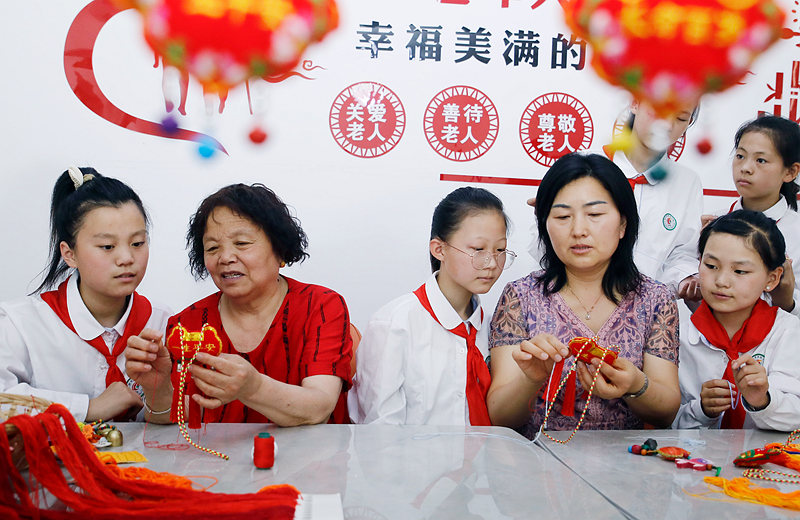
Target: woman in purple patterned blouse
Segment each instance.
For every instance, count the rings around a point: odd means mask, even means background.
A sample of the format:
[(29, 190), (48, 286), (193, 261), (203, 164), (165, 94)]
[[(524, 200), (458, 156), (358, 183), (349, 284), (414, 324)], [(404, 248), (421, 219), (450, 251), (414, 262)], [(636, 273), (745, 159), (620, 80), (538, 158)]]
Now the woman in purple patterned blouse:
[[(632, 259), (639, 223), (635, 200), (627, 179), (615, 164), (600, 155), (569, 154), (557, 160), (546, 174), (537, 193), (536, 215), (543, 252), (542, 270), (506, 285), (492, 320), (490, 336), (492, 383), (486, 399), (493, 424), (514, 427), (532, 439), (543, 422), (545, 411), (543, 392), (555, 365), (564, 359), (562, 372), (551, 375), (555, 386), (577, 360), (569, 356), (568, 343), (574, 337), (596, 337), (600, 347), (616, 346), (621, 354), (613, 364), (603, 363), (583, 425), (584, 429), (641, 429), (645, 423), (668, 428), (681, 403), (678, 376), (678, 309), (667, 287), (639, 273)], [(547, 430), (573, 430), (585, 406), (584, 391), (590, 388), (599, 360), (590, 365), (578, 361), (574, 404), (562, 400), (568, 392), (560, 391), (548, 421)]]

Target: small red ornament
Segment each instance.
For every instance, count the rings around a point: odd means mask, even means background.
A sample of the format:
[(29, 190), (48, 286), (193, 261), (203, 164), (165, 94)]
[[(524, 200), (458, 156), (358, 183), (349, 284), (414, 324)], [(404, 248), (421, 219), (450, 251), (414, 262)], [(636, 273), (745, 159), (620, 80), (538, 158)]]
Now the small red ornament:
[(681, 458), (688, 459), (690, 456), (690, 452), (682, 448), (673, 446), (667, 446), (656, 450), (658, 455), (664, 459), (669, 461), (673, 461)]
[(263, 144), (266, 140), (268, 136), (264, 130), (257, 126), (249, 133), (249, 139), (255, 144)]
[(201, 351), (213, 355), (219, 355), (222, 351), (222, 342), (215, 328), (205, 323), (200, 331), (188, 331), (179, 323), (172, 330), (167, 338), (166, 345), (174, 359), (189, 359), (194, 356), (197, 351)]
[(592, 66), (599, 75), (611, 84), (623, 87), (640, 100), (648, 101), (661, 117), (696, 104), (703, 93), (721, 91), (737, 84), (747, 73), (756, 57), (781, 37), (785, 15), (775, 0), (673, 0), (669, 2), (658, 0), (565, 0), (560, 2), (564, 10), (566, 21), (575, 35), (592, 45)]
[(704, 138), (698, 142), (696, 146), (699, 153), (703, 155), (710, 153), (713, 147), (713, 146), (709, 138)]
[[(179, 323), (170, 331), (165, 343), (173, 359), (180, 364), (177, 379), (173, 378), (173, 397), (171, 411), (171, 421), (183, 423), (184, 411), (184, 404), (183, 395), (190, 395), (200, 392), (188, 370), (190, 365), (194, 363), (195, 357), (198, 352), (204, 352), (217, 357), (222, 351), (222, 342), (215, 328), (207, 324), (202, 327), (200, 331), (189, 331)], [(189, 429), (199, 429), (201, 425), (201, 413), (200, 406), (194, 399), (189, 399)]]
[(585, 363), (591, 364), (593, 358), (598, 358), (609, 364), (614, 364), (619, 353), (613, 350), (600, 347), (597, 343), (595, 338), (576, 337), (571, 340), (568, 345), (572, 354)]

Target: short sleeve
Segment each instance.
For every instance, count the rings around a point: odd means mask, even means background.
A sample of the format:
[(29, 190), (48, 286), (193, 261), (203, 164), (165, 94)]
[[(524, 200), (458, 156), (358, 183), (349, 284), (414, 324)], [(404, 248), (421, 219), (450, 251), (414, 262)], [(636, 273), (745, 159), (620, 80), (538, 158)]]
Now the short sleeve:
[(643, 349), (644, 353), (650, 354), (678, 365), (679, 339), (679, 314), (677, 305), (668, 289), (658, 284), (649, 296), (654, 301), (652, 322), (648, 336)]
[(406, 353), (412, 342), (408, 333), (409, 326), (393, 326), (392, 321), (398, 316), (373, 316), (368, 325), (358, 349), (357, 364), (357, 375), (354, 380), (354, 385), (348, 395), (348, 404), (351, 420), (357, 424), (377, 423), (382, 424), (406, 424), (408, 406), (403, 385), (405, 379)]
[(319, 288), (316, 296), (311, 300), (305, 328), (305, 342), (302, 363), (304, 365), (303, 378), (315, 375), (333, 375), (339, 377), (343, 380), (343, 391), (349, 390), (351, 383), (350, 363), (352, 358), (352, 338), (350, 332), (350, 323), (348, 309), (342, 296), (331, 290)]
[(513, 283), (508, 283), (505, 288), (499, 300), (490, 325), (489, 340), (489, 349), (500, 346), (519, 344), (530, 337), (519, 296)]

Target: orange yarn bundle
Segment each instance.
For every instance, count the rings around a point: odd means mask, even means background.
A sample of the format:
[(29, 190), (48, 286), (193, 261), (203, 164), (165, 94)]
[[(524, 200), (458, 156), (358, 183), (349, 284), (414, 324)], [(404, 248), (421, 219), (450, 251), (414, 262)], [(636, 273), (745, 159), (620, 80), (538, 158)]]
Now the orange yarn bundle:
[[(225, 494), (191, 489), (178, 481), (164, 482), (164, 474), (147, 474), (140, 478), (127, 474), (129, 469), (112, 469), (98, 459), (68, 409), (55, 403), (37, 416), (22, 415), (10, 418), (7, 422), (17, 427), (23, 440), (29, 471), (24, 477), (13, 463), (9, 441), (4, 427), (0, 430), (0, 518), (82, 519), (86, 518), (115, 520), (177, 518), (200, 519), (232, 519), (255, 513), (259, 518), (289, 520), (293, 518), (299, 495), (298, 490), (288, 485), (268, 487), (257, 493), (241, 494)], [(57, 511), (42, 508), (37, 502), (44, 489), (65, 507)], [(55, 448), (63, 465), (64, 472), (50, 445)]]
[(731, 497), (754, 503), (769, 505), (800, 511), (800, 490), (788, 493), (784, 493), (776, 489), (757, 486), (753, 485), (749, 478), (742, 477), (731, 479), (727, 479), (720, 477), (705, 477), (704, 480), (707, 484), (721, 488), (722, 492)]
[(189, 479), (185, 477), (165, 472), (161, 473), (142, 467), (134, 467), (122, 468), (115, 463), (106, 465), (109, 471), (119, 477), (130, 480), (139, 480), (160, 483), (169, 487), (185, 489), (193, 489), (193, 482)]

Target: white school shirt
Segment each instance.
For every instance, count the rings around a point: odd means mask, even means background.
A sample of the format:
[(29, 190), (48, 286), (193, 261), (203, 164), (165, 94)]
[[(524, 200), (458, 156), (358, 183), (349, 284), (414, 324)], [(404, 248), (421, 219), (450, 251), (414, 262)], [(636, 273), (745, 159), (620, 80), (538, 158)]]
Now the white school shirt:
[[(691, 170), (671, 160), (665, 154), (658, 162), (642, 173), (650, 185), (635, 185), (634, 192), (640, 220), (639, 233), (634, 251), (634, 261), (640, 272), (663, 283), (676, 293), (681, 280), (698, 272), (699, 263), (697, 250), (703, 210), (703, 189), (699, 177)], [(639, 174), (623, 152), (614, 153), (613, 161), (630, 180)], [(660, 168), (667, 172), (663, 179), (653, 179), (653, 171)]]
[[(432, 308), (441, 325), (435, 321), (412, 292), (390, 302), (375, 313), (370, 320), (356, 353), (356, 374), (348, 396), (348, 406), (351, 419), (356, 424), (369, 423), (423, 425), (469, 425), (469, 413), (465, 390), (467, 375), (467, 344), (465, 339), (448, 331), (464, 322), (440, 290), (434, 273), (424, 284)], [(467, 321), (467, 327), (481, 328), (481, 308), (478, 296), (473, 296), (474, 311)], [(487, 352), (486, 342), (478, 334), (477, 345), (481, 352)]]
[[(676, 294), (679, 283), (686, 277), (697, 273), (699, 263), (697, 251), (703, 205), (703, 189), (699, 178), (693, 171), (674, 162), (665, 155), (657, 163), (643, 173), (649, 184), (645, 185), (636, 184), (633, 190), (640, 220), (639, 232), (634, 249), (634, 261), (640, 273), (655, 279), (666, 285)], [(630, 180), (639, 175), (623, 152), (614, 153), (613, 161)], [(533, 238), (528, 250), (536, 262), (540, 262), (542, 253), (538, 243), (538, 229), (535, 220), (531, 229)], [(663, 179), (658, 180), (653, 177), (653, 170), (663, 168), (668, 172)]]
[[(757, 428), (791, 432), (800, 425), (800, 349), (797, 344), (797, 339), (800, 335), (800, 320), (779, 308), (774, 325), (762, 343), (747, 353), (755, 359), (760, 360), (767, 372), (770, 402), (765, 409), (753, 412), (748, 410), (742, 428)], [(672, 427), (677, 428), (717, 427), (719, 419), (707, 417), (702, 410), (700, 395), (702, 384), (709, 380), (722, 378), (729, 359), (723, 350), (711, 345), (689, 319), (680, 325), (679, 376), (681, 392), (681, 405)], [(743, 406), (741, 399), (737, 406)]]
[[(785, 198), (782, 195), (777, 203), (763, 212), (764, 215), (776, 221), (778, 229), (780, 230), (784, 238), (786, 249), (786, 255), (793, 260), (792, 268), (795, 275), (795, 287), (793, 297), (796, 304), (790, 313), (800, 318), (800, 214), (790, 208)], [(730, 212), (743, 209), (741, 196), (731, 207)], [(766, 297), (770, 294), (766, 292)], [(767, 297), (767, 301), (772, 301)]]
[[(77, 285), (77, 276), (72, 276), (67, 285), (67, 309), (77, 334), (68, 328), (50, 307), (39, 295), (32, 296), (0, 304), (0, 392), (40, 397), (64, 405), (79, 422), (85, 420), (90, 399), (97, 397), (106, 389), (106, 377), (108, 366), (105, 357), (87, 342), (101, 334), (110, 352), (114, 341), (123, 334), (132, 303), (132, 298), (123, 316), (113, 328), (107, 330), (93, 317), (80, 296)], [(171, 311), (151, 302), (152, 313), (145, 327), (164, 332)], [(125, 375), (125, 358), (121, 354), (117, 360), (117, 365)], [(129, 387), (134, 384), (128, 380)]]

